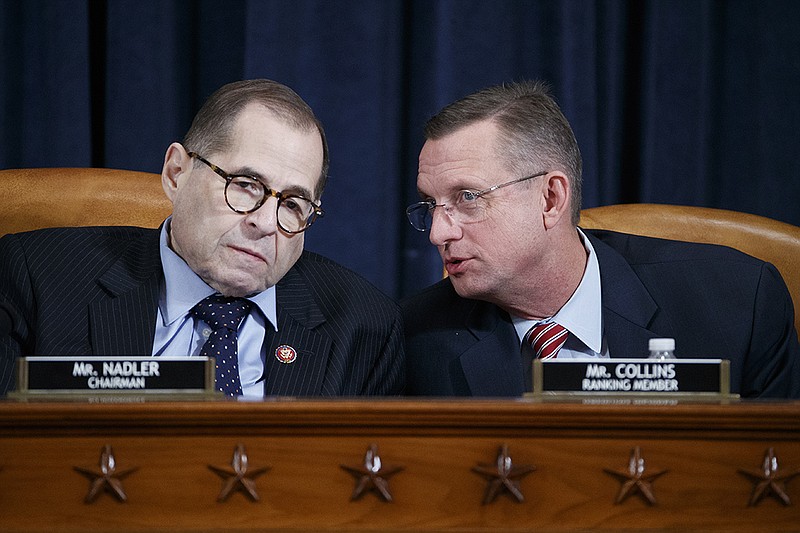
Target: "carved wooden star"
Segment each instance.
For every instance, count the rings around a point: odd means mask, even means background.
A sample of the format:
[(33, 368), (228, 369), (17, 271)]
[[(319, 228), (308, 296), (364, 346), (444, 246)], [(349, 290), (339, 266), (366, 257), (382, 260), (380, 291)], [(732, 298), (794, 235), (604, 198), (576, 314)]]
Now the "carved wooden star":
[(748, 506), (754, 506), (765, 496), (771, 494), (777, 498), (786, 506), (791, 505), (791, 501), (787, 493), (785, 484), (793, 478), (800, 475), (800, 470), (796, 470), (792, 472), (778, 475), (778, 461), (773, 448), (771, 447), (766, 450), (763, 461), (761, 470), (752, 471), (739, 469), (739, 472), (749, 478), (755, 483), (751, 497)]
[(115, 496), (121, 502), (127, 502), (127, 496), (122, 485), (122, 479), (138, 469), (137, 467), (120, 472), (116, 472), (116, 461), (111, 445), (106, 445), (101, 450), (99, 462), (100, 471), (97, 472), (79, 467), (72, 467), (78, 472), (85, 476), (91, 481), (88, 493), (85, 498), (85, 503), (90, 503), (94, 501), (101, 491), (106, 490)]
[(366, 492), (370, 490), (374, 490), (387, 502), (392, 502), (393, 500), (389, 487), (388, 479), (393, 475), (403, 470), (403, 466), (394, 466), (384, 465), (378, 453), (378, 449), (377, 445), (373, 443), (367, 448), (364, 458), (363, 465), (352, 466), (346, 465), (339, 466), (353, 475), (357, 480), (356, 485), (351, 495), (351, 501), (358, 499)]
[(657, 503), (653, 492), (652, 483), (655, 479), (668, 472), (668, 470), (662, 470), (651, 473), (645, 474), (645, 461), (641, 454), (640, 446), (636, 446), (631, 453), (628, 466), (627, 471), (618, 471), (607, 469), (603, 469), (608, 473), (622, 480), (622, 485), (615, 501), (615, 504), (619, 504), (631, 494), (638, 492), (642, 495), (649, 504), (653, 505)]
[(475, 472), (487, 478), (487, 484), (482, 504), (485, 505), (494, 501), (501, 492), (506, 491), (509, 493), (520, 503), (524, 501), (524, 497), (520, 489), (519, 480), (536, 469), (530, 465), (514, 465), (512, 460), (508, 452), (508, 447), (505, 443), (500, 448), (495, 464), (488, 464), (482, 463), (472, 469)]
[(253, 502), (260, 499), (256, 488), (255, 479), (259, 476), (268, 471), (271, 467), (263, 467), (256, 469), (250, 469), (248, 458), (245, 448), (242, 444), (237, 444), (234, 450), (231, 463), (232, 470), (216, 467), (208, 464), (208, 468), (220, 476), (224, 481), (221, 491), (218, 496), (217, 501), (224, 502), (236, 489), (241, 490), (247, 494)]

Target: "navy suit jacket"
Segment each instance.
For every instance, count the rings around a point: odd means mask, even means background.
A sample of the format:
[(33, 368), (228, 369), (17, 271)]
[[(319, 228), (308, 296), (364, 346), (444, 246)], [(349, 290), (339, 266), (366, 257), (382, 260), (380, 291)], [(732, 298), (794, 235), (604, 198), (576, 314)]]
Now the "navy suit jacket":
[[(800, 356), (791, 297), (775, 266), (726, 247), (654, 239), (604, 231), (584, 230), (594, 247), (600, 267), (604, 335), (612, 357), (639, 358), (648, 356), (648, 338), (667, 337), (676, 339), (676, 356), (686, 358), (722, 358), (731, 360), (731, 391), (746, 397), (800, 397)], [(519, 341), (509, 315), (493, 304), (459, 297), (448, 278), (402, 302), (406, 334), (407, 394), (429, 396), (521, 396), (525, 390)]]
[[(0, 338), (0, 395), (13, 387), (13, 362), (17, 356), (46, 355), (152, 355), (159, 291), (163, 276), (160, 259), (158, 230), (127, 227), (93, 227), (89, 228), (57, 228), (4, 236), (0, 241), (0, 304), (12, 318), (13, 332)], [(267, 328), (265, 367), (265, 394), (294, 396), (389, 395), (402, 393), (404, 381), (402, 322), (398, 306), (361, 277), (328, 259), (306, 251), (276, 287), (278, 333)], [(299, 355), (294, 363), (284, 364), (271, 354), (282, 344), (293, 346)]]

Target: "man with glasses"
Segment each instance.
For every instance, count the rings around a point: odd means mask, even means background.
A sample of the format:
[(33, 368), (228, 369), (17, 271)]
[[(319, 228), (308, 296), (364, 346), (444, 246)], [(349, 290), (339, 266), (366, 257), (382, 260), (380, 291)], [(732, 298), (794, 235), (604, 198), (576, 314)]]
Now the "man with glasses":
[(305, 102), (289, 88), (270, 80), (249, 80), (225, 85), (208, 99), (196, 116), (183, 142), (169, 145), (162, 170), (162, 184), (174, 210), (159, 230), (136, 228), (64, 228), (5, 236), (0, 242), (0, 301), (10, 314), (14, 330), (0, 338), (0, 394), (13, 385), (12, 364), (15, 357), (30, 355), (146, 355), (161, 356), (214, 355), (217, 363), (217, 389), (230, 396), (290, 396), (397, 395), (405, 384), (400, 308), (361, 277), (330, 260), (304, 250), (304, 233), (323, 213), (320, 202), (328, 170), (328, 149), (323, 127)]
[(731, 390), (745, 397), (800, 397), (800, 351), (794, 325), (792, 301), (783, 281), (774, 266), (727, 248), (654, 239), (578, 228), (581, 199), (581, 156), (571, 127), (542, 83), (521, 82), (488, 88), (448, 105), (427, 123), (417, 179), (420, 201), (409, 206), (406, 213), (414, 228), (428, 233), (444, 262), (448, 277), (402, 303), (406, 330), (407, 394), (430, 396), (519, 396), (532, 387), (530, 372), (532, 358), (646, 357), (649, 338), (674, 337), (677, 357), (721, 357), (731, 360)]

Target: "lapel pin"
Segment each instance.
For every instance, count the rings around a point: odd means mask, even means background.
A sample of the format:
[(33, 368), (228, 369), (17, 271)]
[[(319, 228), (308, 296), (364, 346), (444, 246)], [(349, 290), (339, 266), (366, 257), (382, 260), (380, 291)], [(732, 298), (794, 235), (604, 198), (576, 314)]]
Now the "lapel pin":
[(297, 358), (297, 354), (296, 350), (292, 347), (288, 345), (280, 345), (275, 351), (275, 357), (282, 363), (286, 364), (293, 363)]

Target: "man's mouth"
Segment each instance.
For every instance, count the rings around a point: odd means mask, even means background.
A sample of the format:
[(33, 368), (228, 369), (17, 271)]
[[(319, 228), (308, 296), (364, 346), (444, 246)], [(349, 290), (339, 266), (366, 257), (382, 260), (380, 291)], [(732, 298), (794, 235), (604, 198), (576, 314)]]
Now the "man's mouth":
[(245, 248), (234, 246), (230, 246), (230, 248), (237, 252), (242, 253), (259, 260), (266, 263), (267, 261), (266, 257), (256, 251)]
[(468, 258), (459, 258), (451, 257), (445, 259), (445, 267), (448, 272), (448, 274), (452, 275), (461, 273), (465, 268), (466, 263), (468, 260)]

